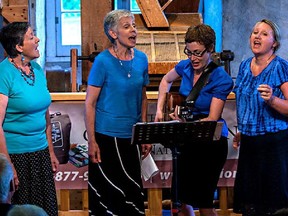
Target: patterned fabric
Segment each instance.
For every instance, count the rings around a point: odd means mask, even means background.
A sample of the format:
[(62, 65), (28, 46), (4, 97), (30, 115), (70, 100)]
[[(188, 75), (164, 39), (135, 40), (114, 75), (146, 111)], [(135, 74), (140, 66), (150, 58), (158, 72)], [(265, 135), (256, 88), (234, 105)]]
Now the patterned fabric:
[(288, 82), (288, 62), (280, 57), (276, 56), (259, 75), (253, 76), (250, 68), (252, 57), (245, 60), (240, 64), (239, 71), (236, 81), (234, 91), (236, 95), (238, 128), (241, 133), (241, 142), (238, 160), (238, 165), (234, 188), (233, 212), (240, 213), (246, 216), (287, 215), (287, 210), (284, 214), (282, 210), (288, 209), (288, 177), (287, 173), (288, 161), (288, 147), (287, 143), (288, 137), (288, 118), (275, 110), (265, 103), (256, 88), (261, 84), (269, 84), (273, 89), (273, 95), (282, 99), (285, 99), (280, 87), (283, 83)]
[(110, 216), (114, 215), (121, 216), (145, 216), (144, 205), (144, 195), (142, 191), (142, 183), (140, 167), (140, 155), (139, 146), (135, 145), (131, 145), (131, 139), (110, 137), (102, 134), (96, 133), (95, 135), (98, 144), (101, 150), (101, 163), (95, 164), (89, 162), (89, 178), (88, 182), (89, 204), (89, 216)]
[(273, 95), (284, 100), (284, 96), (280, 88), (280, 87), (284, 82), (288, 82), (288, 62), (285, 60), (277, 56), (269, 64), (259, 75), (255, 76), (251, 72), (250, 68), (252, 57), (242, 62), (240, 66), (235, 85), (234, 90), (236, 97), (236, 101), (238, 129), (241, 133), (249, 136), (262, 135), (268, 132), (276, 132), (288, 129), (288, 118), (275, 110), (265, 103), (257, 89), (260, 84), (269, 84), (273, 89)]
[(33, 204), (41, 207), (47, 212), (49, 216), (58, 216), (58, 210), (56, 192), (52, 170), (52, 167), (48, 147), (47, 149), (31, 153), (17, 154), (10, 154), (11, 160), (17, 172), (19, 180), (19, 188), (14, 194), (12, 198), (12, 204)]

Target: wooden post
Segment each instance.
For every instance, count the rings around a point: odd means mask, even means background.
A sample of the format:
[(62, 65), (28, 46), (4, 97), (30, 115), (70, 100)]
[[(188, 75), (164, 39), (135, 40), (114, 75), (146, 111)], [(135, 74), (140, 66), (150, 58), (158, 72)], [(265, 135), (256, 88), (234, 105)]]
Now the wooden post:
[(70, 53), (71, 65), (71, 91), (73, 92), (77, 92), (77, 64), (78, 62), (77, 57), (78, 53), (77, 55), (77, 49), (71, 49)]
[(70, 209), (70, 193), (68, 189), (64, 189), (60, 190), (60, 200), (61, 204), (60, 205), (60, 209), (58, 210), (65, 211), (69, 211)]
[(162, 188), (150, 188), (152, 189), (147, 189), (148, 195), (148, 202), (149, 216), (162, 216)]
[(227, 187), (220, 187), (220, 191), (219, 200), (220, 203), (219, 208), (223, 211), (227, 211), (228, 207), (227, 194)]

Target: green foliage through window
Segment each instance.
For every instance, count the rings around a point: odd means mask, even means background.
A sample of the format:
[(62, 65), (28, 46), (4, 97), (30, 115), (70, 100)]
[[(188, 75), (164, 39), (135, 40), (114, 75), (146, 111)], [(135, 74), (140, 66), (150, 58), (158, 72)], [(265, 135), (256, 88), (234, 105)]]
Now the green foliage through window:
[(75, 10), (80, 11), (81, 5), (80, 3), (82, 2), (79, 0), (62, 0), (62, 12), (64, 9), (64, 11), (66, 10), (73, 11)]

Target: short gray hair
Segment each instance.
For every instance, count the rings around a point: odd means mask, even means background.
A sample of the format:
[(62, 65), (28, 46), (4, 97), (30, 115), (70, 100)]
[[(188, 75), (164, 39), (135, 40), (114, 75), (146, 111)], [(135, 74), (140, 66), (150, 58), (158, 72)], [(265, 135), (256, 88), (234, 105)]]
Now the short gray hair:
[(134, 21), (135, 19), (134, 15), (131, 11), (124, 9), (120, 9), (116, 10), (113, 10), (111, 11), (107, 14), (106, 15), (104, 19), (104, 31), (106, 35), (112, 44), (115, 40), (109, 34), (109, 30), (114, 30), (115, 32), (120, 19), (124, 17), (131, 17)]
[(7, 201), (9, 194), (11, 181), (13, 181), (13, 177), (14, 175), (12, 166), (7, 158), (5, 154), (0, 153), (0, 202), (4, 203), (5, 202)]

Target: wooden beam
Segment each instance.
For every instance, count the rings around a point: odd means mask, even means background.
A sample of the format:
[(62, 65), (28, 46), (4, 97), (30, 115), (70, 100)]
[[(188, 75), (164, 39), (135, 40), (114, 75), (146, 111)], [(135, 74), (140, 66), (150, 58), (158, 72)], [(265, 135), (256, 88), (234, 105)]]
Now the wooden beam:
[(28, 5), (12, 5), (8, 6), (3, 6), (1, 13), (2, 16), (9, 22), (16, 22), (14, 21), (23, 22), (28, 22)]
[(88, 211), (76, 210), (72, 210), (68, 211), (60, 211), (58, 212), (58, 216), (87, 216), (89, 215)]
[(147, 26), (150, 27), (169, 27), (169, 24), (167, 19), (158, 1), (159, 0), (136, 0), (138, 5), (140, 9)]
[[(6, 2), (6, 5), (28, 5), (28, 0), (5, 0), (2, 2)], [(4, 6), (4, 3), (3, 4)]]
[(165, 74), (171, 70), (178, 62), (179, 61), (173, 61), (169, 62), (149, 62), (149, 67), (148, 65), (149, 70), (149, 74)]
[(163, 11), (168, 7), (170, 3), (172, 3), (173, 0), (169, 0), (162, 6), (161, 10)]

